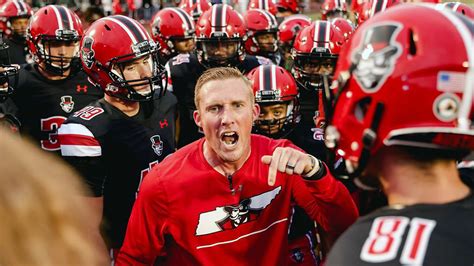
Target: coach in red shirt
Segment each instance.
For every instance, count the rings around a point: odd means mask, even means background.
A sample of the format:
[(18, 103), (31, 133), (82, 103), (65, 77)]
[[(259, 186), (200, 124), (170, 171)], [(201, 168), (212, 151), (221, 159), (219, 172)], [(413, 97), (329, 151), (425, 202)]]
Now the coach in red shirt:
[(265, 137), (251, 134), (252, 124), (259, 114), (259, 107), (255, 103), (249, 82), (239, 71), (231, 68), (215, 68), (207, 71), (200, 77), (196, 85), (195, 102), (198, 110), (194, 114), (195, 123), (204, 130), (205, 137), (182, 148), (155, 167), (144, 180), (129, 221), (126, 237), (117, 261), (117, 265), (151, 265), (155, 263), (167, 265), (282, 265), (287, 261), (287, 238), (293, 202), (299, 205), (331, 236), (338, 236), (358, 217), (357, 209), (345, 187), (331, 176), (322, 162), (303, 152), (287, 140), (275, 140)]

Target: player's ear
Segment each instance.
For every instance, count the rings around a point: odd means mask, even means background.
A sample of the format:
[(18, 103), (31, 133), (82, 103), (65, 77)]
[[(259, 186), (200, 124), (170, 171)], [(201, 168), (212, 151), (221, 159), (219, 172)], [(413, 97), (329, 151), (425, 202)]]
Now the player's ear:
[(201, 118), (200, 114), (198, 110), (195, 110), (193, 113), (193, 117), (195, 122), (198, 127), (201, 127)]
[(259, 105), (255, 103), (252, 109), (254, 110), (252, 110), (253, 116), (253, 121), (256, 121), (259, 116), (260, 112), (260, 107)]

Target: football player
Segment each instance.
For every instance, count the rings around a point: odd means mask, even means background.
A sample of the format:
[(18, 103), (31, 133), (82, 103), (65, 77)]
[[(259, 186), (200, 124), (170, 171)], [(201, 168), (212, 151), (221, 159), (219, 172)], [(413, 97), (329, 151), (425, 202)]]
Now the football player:
[[(459, 14), (431, 5), (403, 4), (388, 9), (366, 21), (354, 34), (349, 46), (341, 54), (334, 77), (334, 88), (335, 107), (325, 134), (326, 145), (345, 159), (348, 174), (364, 187), (381, 187), (388, 198), (388, 205), (360, 219), (339, 238), (330, 253), (327, 265), (469, 265), (474, 261), (472, 249), (474, 245), (474, 199), (471, 189), (461, 181), (456, 163), (474, 148), (473, 107), (474, 74), (473, 37), (474, 28), (471, 21)], [(442, 56), (447, 50), (454, 51), (450, 56)]]
[[(260, 106), (260, 112), (259, 117), (254, 121), (253, 132), (267, 136), (276, 139), (287, 139), (292, 141), (296, 145), (317, 158), (324, 159), (325, 153), (324, 143), (322, 139), (316, 140), (312, 135), (304, 137), (303, 134), (311, 134), (297, 129), (300, 119), (298, 93), (298, 87), (292, 75), (282, 67), (273, 65), (262, 65), (250, 72), (247, 76), (252, 84), (254, 94), (256, 103)], [(292, 221), (289, 233), (289, 248), (288, 265), (317, 265), (322, 261), (321, 248), (318, 242), (320, 238), (315, 236), (317, 232), (313, 221), (304, 211), (301, 207), (294, 205), (293, 210)], [(317, 252), (313, 251), (317, 248)]]
[(191, 53), (195, 48), (195, 27), (194, 22), (190, 16), (181, 8), (165, 8), (161, 10), (153, 17), (152, 28), (153, 39), (160, 44), (160, 49), (159, 53), (160, 57), (160, 63), (164, 65), (170, 59), (180, 53)]
[(4, 37), (8, 37), (5, 40), (9, 47), (10, 61), (14, 64), (20, 64), (33, 63), (27, 47), (26, 40), (26, 32), (28, 25), (28, 19), (32, 16), (33, 12), (30, 6), (26, 2), (18, 0), (10, 0), (0, 7), (0, 24), (3, 29), (3, 33)]
[(25, 66), (20, 70), (18, 86), (11, 97), (19, 110), (18, 117), (21, 122), (21, 133), (32, 138), (34, 142), (44, 150), (59, 153), (60, 148), (57, 139), (57, 129), (69, 115), (85, 106), (89, 103), (102, 97), (103, 93), (90, 85), (84, 72), (80, 71), (79, 58), (79, 42), (83, 32), (80, 20), (74, 12), (62, 6), (49, 5), (40, 9), (32, 16), (27, 31), (27, 41), (30, 51), (34, 56), (35, 62)]
[(180, 127), (178, 139), (178, 146), (181, 147), (196, 140), (202, 136), (198, 128), (195, 123), (192, 115), (195, 109), (194, 100), (194, 89), (196, 82), (199, 77), (206, 69), (221, 66), (229, 66), (234, 67), (245, 73), (262, 64), (271, 64), (270, 60), (264, 57), (247, 55), (244, 51), (245, 27), (244, 22), (240, 14), (235, 11), (229, 5), (223, 4), (216, 4), (210, 9), (203, 13), (196, 25), (197, 49), (195, 53), (185, 54), (181, 54), (171, 59), (167, 64), (167, 69), (169, 72), (169, 82), (168, 89), (174, 93), (178, 99)]
[(284, 65), (283, 58), (278, 46), (278, 25), (276, 19), (272, 14), (265, 10), (259, 9), (252, 9), (247, 11), (244, 17), (244, 21), (247, 29), (247, 39), (245, 42), (245, 51), (251, 55), (257, 55), (265, 57), (271, 60), (275, 64), (280, 65)]
[(175, 125), (176, 99), (171, 93), (165, 94), (164, 84), (166, 72), (157, 59), (158, 47), (149, 34), (139, 22), (125, 16), (117, 15), (102, 18), (93, 23), (85, 33), (81, 41), (80, 51), (83, 68), (95, 86), (105, 92), (104, 97), (73, 113), (59, 129), (59, 139), (62, 156), (76, 168), (82, 175), (94, 194), (89, 201), (96, 214), (92, 219), (97, 227), (92, 229), (99, 240), (99, 225), (103, 222), (102, 233), (109, 249), (115, 254), (121, 247), (131, 209), (142, 180), (151, 168), (175, 150)]
[(311, 19), (304, 15), (293, 15), (284, 19), (284, 20), (279, 26), (278, 30), (279, 46), (282, 51), (283, 55), (283, 60), (285, 63), (285, 69), (290, 71), (293, 67), (293, 59), (291, 55), (292, 50), (294, 41), (298, 33), (304, 28), (311, 24)]

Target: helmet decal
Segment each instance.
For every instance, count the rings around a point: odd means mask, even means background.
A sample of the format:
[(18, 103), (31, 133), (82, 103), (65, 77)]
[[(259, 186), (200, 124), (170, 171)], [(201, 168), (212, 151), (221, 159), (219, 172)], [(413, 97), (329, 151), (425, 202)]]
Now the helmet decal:
[(94, 57), (95, 53), (92, 47), (94, 41), (92, 37), (88, 36), (85, 36), (83, 42), (83, 44), (81, 48), (81, 57), (84, 63), (85, 67), (86, 67), (89, 69), (91, 68), (94, 62)]
[(352, 62), (356, 67), (354, 71), (354, 75), (356, 80), (364, 91), (368, 93), (373, 93), (379, 90), (393, 71), (396, 61), (402, 52), (401, 45), (395, 41), (396, 37), (402, 28), (401, 24), (395, 23), (382, 23), (366, 29), (360, 48), (356, 49), (352, 55)]

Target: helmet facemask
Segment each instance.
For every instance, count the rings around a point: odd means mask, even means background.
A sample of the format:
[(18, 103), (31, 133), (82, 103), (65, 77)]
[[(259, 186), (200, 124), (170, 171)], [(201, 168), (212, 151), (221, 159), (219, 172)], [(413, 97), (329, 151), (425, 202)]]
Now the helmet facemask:
[[(290, 95), (283, 97), (279, 96), (280, 91), (266, 90), (257, 92), (256, 101), (261, 106), (261, 113), (258, 119), (254, 123), (254, 132), (260, 134), (276, 139), (283, 138), (289, 134), (296, 126), (299, 115), (299, 104), (297, 99), (297, 95)], [(265, 115), (264, 111), (271, 112), (273, 117), (270, 119), (265, 119), (264, 115)]]
[(256, 32), (253, 38), (253, 41), (258, 45), (260, 52), (261, 56), (269, 55), (273, 55), (278, 49), (278, 37), (277, 32), (276, 30), (272, 31), (270, 30), (268, 31), (264, 31)]
[(338, 57), (339, 56), (326, 53), (313, 53), (311, 54), (297, 54), (294, 58), (294, 63), (297, 79), (306, 89), (322, 89), (325, 76), (328, 80), (332, 80)]
[[(158, 50), (156, 44), (148, 41), (143, 42), (133, 46), (134, 53), (113, 58), (108, 62), (109, 68), (99, 65), (99, 67), (106, 71), (113, 82), (105, 88), (105, 92), (110, 95), (124, 100), (133, 101), (145, 101), (153, 99), (156, 89), (160, 97), (165, 93), (166, 79), (166, 70), (159, 64), (157, 54)], [(128, 73), (138, 73), (138, 68), (146, 67), (150, 74), (149, 76), (127, 79)]]
[(10, 61), (8, 49), (8, 45), (2, 42), (0, 44), (0, 102), (5, 101), (8, 96), (12, 94), (18, 82), (19, 72), (19, 65), (11, 65)]
[(198, 48), (202, 56), (202, 63), (208, 68), (225, 66), (229, 67), (236, 66), (240, 61), (239, 59), (242, 53), (242, 44), (241, 39), (229, 39), (206, 39), (198, 41)]
[[(48, 72), (61, 76), (65, 76), (65, 73), (70, 70), (76, 70), (80, 69), (79, 54), (79, 43), (81, 36), (79, 36), (75, 30), (56, 30), (56, 36), (44, 35), (40, 35), (35, 45), (38, 52), (37, 55), (40, 62), (44, 62), (44, 66)], [(69, 47), (66, 47), (67, 54), (61, 55), (53, 55), (54, 47), (59, 47), (64, 45)]]
[(30, 19), (30, 15), (27, 15), (23, 16), (19, 16), (10, 18), (8, 22), (12, 30), (12, 34), (11, 38), (21, 43), (26, 43), (26, 33), (28, 22), (29, 17)]

